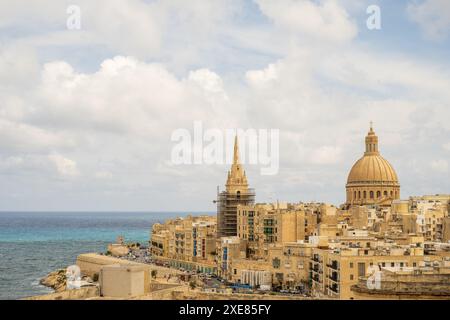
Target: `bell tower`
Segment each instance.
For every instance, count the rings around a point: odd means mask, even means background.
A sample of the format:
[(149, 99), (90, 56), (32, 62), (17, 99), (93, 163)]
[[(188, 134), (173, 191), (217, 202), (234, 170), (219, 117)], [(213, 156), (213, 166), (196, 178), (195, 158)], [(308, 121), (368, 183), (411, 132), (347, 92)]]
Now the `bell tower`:
[(239, 146), (237, 134), (234, 142), (234, 147), (233, 162), (227, 176), (227, 180), (225, 186), (225, 191), (221, 192), (218, 191), (217, 200), (217, 229), (218, 237), (233, 236), (237, 236), (237, 205), (254, 205), (255, 195), (254, 190), (249, 188), (247, 178), (239, 157)]

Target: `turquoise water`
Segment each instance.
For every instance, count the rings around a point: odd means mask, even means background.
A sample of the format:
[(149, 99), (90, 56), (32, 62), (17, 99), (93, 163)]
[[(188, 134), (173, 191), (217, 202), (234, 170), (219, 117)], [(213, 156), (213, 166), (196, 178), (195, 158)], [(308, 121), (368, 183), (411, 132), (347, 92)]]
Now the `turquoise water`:
[(176, 212), (134, 212), (130, 213), (120, 212), (0, 212), (0, 299), (14, 299), (51, 292), (48, 288), (39, 285), (39, 280), (50, 272), (58, 268), (62, 268), (75, 263), (76, 256), (81, 253), (88, 252), (105, 252), (107, 244), (115, 241), (117, 235), (123, 235), (126, 242), (139, 242), (147, 247), (152, 224), (158, 222), (162, 222), (167, 219), (187, 214)]

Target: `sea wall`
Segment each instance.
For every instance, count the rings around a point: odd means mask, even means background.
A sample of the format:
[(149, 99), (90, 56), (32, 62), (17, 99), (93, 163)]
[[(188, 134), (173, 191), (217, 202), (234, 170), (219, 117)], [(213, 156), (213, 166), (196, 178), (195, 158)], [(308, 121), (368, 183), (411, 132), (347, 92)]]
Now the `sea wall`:
[(98, 287), (94, 286), (89, 287), (84, 287), (79, 289), (73, 290), (69, 290), (42, 295), (26, 298), (23, 300), (84, 300), (90, 298), (99, 297), (99, 291)]
[(156, 270), (158, 277), (163, 277), (169, 275), (177, 274), (181, 274), (181, 272), (175, 269), (172, 269), (159, 266), (140, 263), (130, 261), (123, 259), (98, 254), (94, 253), (87, 253), (85, 254), (80, 254), (77, 258), (76, 264), (80, 267), (82, 273), (92, 278), (94, 275), (99, 273), (101, 268), (106, 265), (118, 264), (123, 265), (136, 265), (144, 267), (151, 275), (151, 271)]

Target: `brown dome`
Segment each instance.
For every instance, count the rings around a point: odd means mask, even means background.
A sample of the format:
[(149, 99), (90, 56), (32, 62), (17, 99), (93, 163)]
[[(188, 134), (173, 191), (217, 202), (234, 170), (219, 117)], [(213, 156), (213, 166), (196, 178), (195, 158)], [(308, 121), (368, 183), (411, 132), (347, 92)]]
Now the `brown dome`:
[(382, 182), (388, 182), (397, 184), (398, 182), (397, 174), (390, 163), (380, 155), (365, 155), (357, 161), (353, 166), (348, 176), (347, 183)]

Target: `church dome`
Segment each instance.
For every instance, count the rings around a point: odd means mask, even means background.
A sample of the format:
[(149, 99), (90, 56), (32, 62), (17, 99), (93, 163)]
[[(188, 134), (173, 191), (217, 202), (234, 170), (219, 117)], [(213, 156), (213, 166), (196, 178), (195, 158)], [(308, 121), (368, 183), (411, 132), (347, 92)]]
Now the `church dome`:
[(363, 156), (354, 164), (349, 173), (346, 186), (347, 200), (347, 204), (352, 205), (381, 204), (388, 205), (391, 201), (400, 197), (400, 187), (397, 175), (391, 164), (381, 156), (378, 150), (378, 138), (373, 130), (372, 125), (365, 139), (366, 149)]
[(397, 175), (391, 164), (385, 159), (379, 155), (365, 155), (357, 161), (353, 166), (348, 176), (347, 183), (375, 182), (387, 182), (398, 183)]

